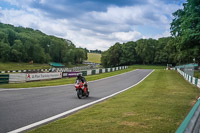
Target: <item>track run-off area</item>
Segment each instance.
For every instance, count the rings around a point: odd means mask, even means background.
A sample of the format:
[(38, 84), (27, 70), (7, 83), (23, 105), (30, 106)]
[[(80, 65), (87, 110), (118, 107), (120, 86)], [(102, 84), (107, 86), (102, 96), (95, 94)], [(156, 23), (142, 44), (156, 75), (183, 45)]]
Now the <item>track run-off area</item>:
[(76, 92), (73, 85), (56, 86), (50, 87), (46, 87), (15, 89), (4, 89), (0, 90), (0, 133), (9, 132), (21, 132), (35, 127), (40, 125), (68, 115), (74, 112), (104, 100), (108, 98), (118, 94), (136, 85), (145, 79), (149, 75), (154, 71), (150, 69), (139, 69), (135, 70), (129, 72), (106, 78), (94, 81), (90, 81), (88, 84), (90, 90), (90, 94), (89, 98), (81, 99), (81, 100), (77, 98)]

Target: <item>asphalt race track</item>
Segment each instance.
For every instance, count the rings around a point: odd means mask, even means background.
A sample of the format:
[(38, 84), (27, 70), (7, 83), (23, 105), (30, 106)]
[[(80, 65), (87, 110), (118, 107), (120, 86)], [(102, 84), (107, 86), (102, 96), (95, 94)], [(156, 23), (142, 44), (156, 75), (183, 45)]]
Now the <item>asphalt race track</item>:
[(16, 90), (14, 89), (8, 90), (4, 90), (0, 89), (0, 133), (8, 132), (31, 124), (48, 118), (64, 112), (80, 106), (102, 98), (127, 88), (137, 83), (150, 73), (153, 71), (151, 70), (144, 70), (140, 69), (142, 70), (137, 70), (111, 77), (112, 78), (107, 78), (87, 83), (89, 87), (90, 93), (90, 97), (83, 99), (78, 99), (75, 90), (74, 85), (59, 86), (51, 87), (34, 88), (24, 89), (20, 89)]

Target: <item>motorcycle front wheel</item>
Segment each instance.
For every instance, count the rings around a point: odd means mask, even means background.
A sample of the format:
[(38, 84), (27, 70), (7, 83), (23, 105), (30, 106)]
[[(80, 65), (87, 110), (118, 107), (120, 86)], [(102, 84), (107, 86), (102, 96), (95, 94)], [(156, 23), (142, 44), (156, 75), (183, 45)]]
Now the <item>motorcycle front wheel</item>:
[(80, 100), (81, 99), (83, 95), (83, 91), (80, 89), (78, 89), (77, 92), (77, 96)]

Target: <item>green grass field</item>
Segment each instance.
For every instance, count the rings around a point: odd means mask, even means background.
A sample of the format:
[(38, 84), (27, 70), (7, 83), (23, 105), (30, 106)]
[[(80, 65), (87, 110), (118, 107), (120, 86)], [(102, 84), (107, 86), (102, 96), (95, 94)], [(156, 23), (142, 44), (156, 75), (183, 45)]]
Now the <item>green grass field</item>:
[(101, 54), (91, 53), (86, 54), (88, 55), (88, 60), (87, 61), (95, 63), (101, 63)]
[(101, 103), (92, 106), (86, 109), (80, 111), (69, 116), (48, 124), (47, 124), (28, 132), (33, 133), (55, 133), (64, 133), (62, 132), (71, 133), (83, 132), (92, 133), (113, 133), (111, 132), (118, 133), (158, 133), (175, 132), (195, 102), (199, 94), (199, 89), (190, 84), (181, 76), (176, 72), (174, 71), (159, 70), (155, 70), (152, 74), (141, 83), (125, 92), (120, 94)]
[(25, 63), (21, 63), (7, 62), (6, 63), (0, 62), (0, 71), (15, 70), (21, 70), (36, 69), (49, 69), (50, 67), (50, 65), (48, 64), (39, 64), (35, 63), (33, 64)]
[[(31, 64), (27, 63), (21, 63), (9, 62), (5, 62), (7, 63), (0, 62), (0, 71), (16, 70), (25, 70), (40, 69), (48, 69), (52, 67), (48, 64), (41, 64), (35, 63)], [(88, 65), (82, 64), (78, 64), (74, 65), (70, 64), (66, 64), (68, 65), (64, 65), (69, 68), (76, 67), (86, 66)]]

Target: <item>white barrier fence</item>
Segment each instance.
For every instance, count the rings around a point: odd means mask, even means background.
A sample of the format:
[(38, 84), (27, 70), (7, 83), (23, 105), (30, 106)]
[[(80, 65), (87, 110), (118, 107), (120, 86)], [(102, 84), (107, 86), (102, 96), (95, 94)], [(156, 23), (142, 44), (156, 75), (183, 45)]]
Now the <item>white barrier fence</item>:
[(21, 83), (29, 81), (45, 80), (50, 79), (55, 79), (62, 78), (62, 72), (57, 72), (55, 73), (26, 73), (28, 74), (23, 73), (9, 74), (9, 83)]
[[(62, 78), (63, 77), (62, 72), (53, 72), (47, 73), (47, 72), (45, 73), (21, 73), (9, 74), (9, 83), (21, 83), (31, 81), (43, 80), (54, 79)], [(80, 74), (81, 72), (83, 76), (92, 75), (103, 73), (114, 71), (115, 71), (123, 69), (127, 69), (128, 67), (129, 66), (124, 66), (122, 67), (105, 68), (99, 69), (94, 69), (90, 70), (80, 71)]]
[(192, 84), (193, 84), (200, 88), (200, 79), (193, 77), (192, 77), (189, 75), (185, 73), (179, 69), (176, 70), (188, 81)]
[(26, 74), (24, 73), (17, 73), (15, 74), (9, 74), (9, 83), (21, 83), (26, 82)]

